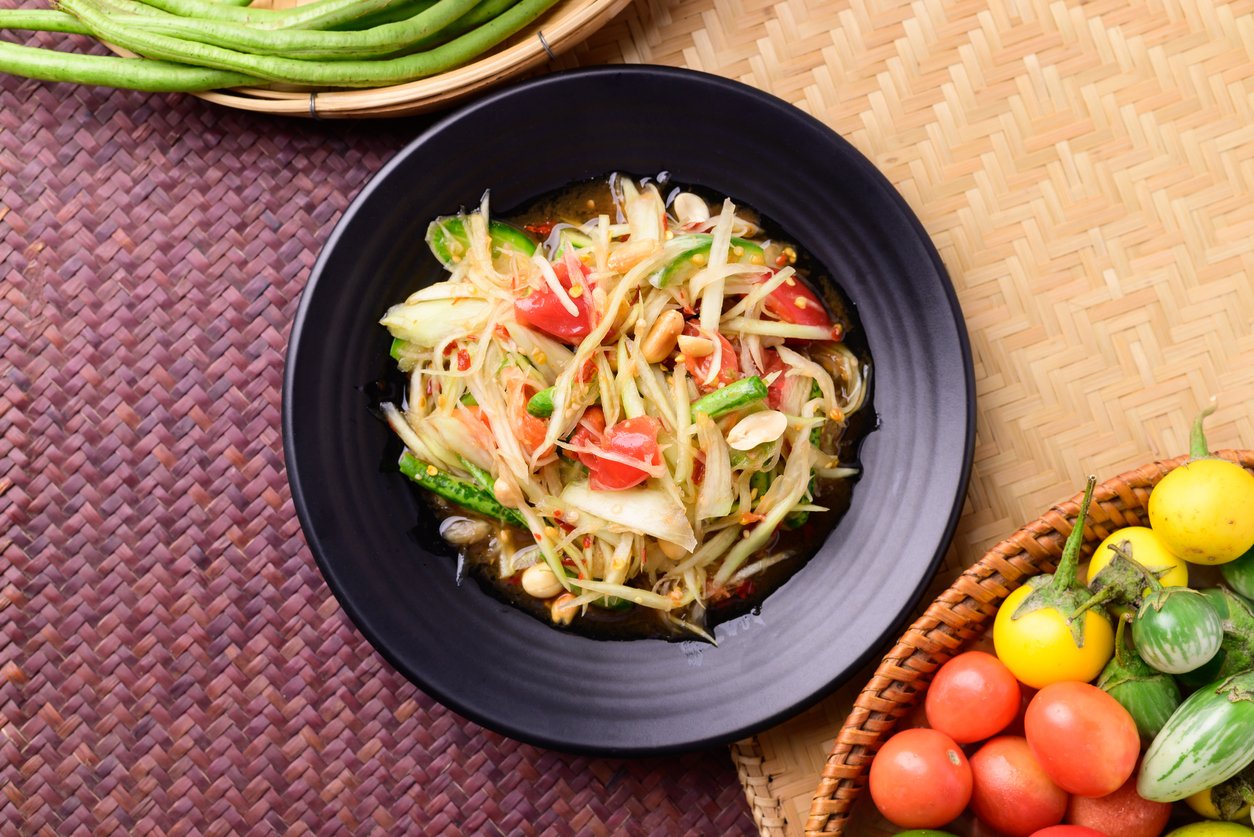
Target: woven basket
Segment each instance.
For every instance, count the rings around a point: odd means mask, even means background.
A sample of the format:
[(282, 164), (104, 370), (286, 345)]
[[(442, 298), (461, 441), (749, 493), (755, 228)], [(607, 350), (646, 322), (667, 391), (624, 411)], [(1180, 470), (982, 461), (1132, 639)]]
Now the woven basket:
[[(886, 654), (840, 730), (823, 769), (805, 826), (805, 835), (844, 835), (851, 826), (851, 809), (861, 793), (874, 754), (893, 731), (895, 724), (917, 704), (934, 672), (986, 628), (1001, 602), (1030, 576), (1053, 570), (1074, 523), (1082, 495), (1078, 493), (996, 545), (942, 593)], [(1188, 459), (1184, 457), (1152, 463), (1097, 485), (1084, 531), (1085, 551), (1090, 551), (1115, 529), (1136, 525), (1148, 525), (1147, 504), (1150, 491), (1165, 474)], [(1224, 450), (1216, 455), (1237, 462), (1254, 473), (1254, 450)]]
[[(354, 90), (299, 90), (276, 87), (240, 88), (194, 94), (208, 101), (239, 109), (285, 115), (318, 118), (386, 117), (410, 115), (449, 105), (458, 100), (537, 67), (583, 41), (629, 4), (632, 0), (560, 0), (534, 23), (473, 62), (449, 71), (405, 84)], [(301, 5), (312, 0), (256, 0), (251, 5), (261, 8), (277, 8)]]

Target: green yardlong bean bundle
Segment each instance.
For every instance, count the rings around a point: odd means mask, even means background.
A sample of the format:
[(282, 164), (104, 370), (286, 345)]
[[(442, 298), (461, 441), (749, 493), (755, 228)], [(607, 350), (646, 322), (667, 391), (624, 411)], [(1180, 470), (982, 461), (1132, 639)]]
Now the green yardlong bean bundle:
[(527, 26), (551, 8), (558, 0), (320, 0), (290, 9), (253, 9), (239, 0), (59, 0), (57, 9), (0, 9), (0, 30), (48, 31), (91, 36), (136, 54), (131, 58), (75, 54), (0, 41), (0, 71), (45, 80), (164, 92), (188, 92), (279, 83), (315, 88), (370, 88), (409, 82), (463, 66)]

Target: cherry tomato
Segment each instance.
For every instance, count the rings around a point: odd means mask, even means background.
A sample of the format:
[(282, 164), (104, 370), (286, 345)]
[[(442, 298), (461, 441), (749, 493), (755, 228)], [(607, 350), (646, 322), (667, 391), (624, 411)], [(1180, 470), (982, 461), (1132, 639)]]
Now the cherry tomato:
[[(622, 456), (656, 465), (660, 464), (660, 450), (656, 439), (661, 424), (656, 418), (644, 416), (621, 421), (607, 429), (602, 409), (594, 406), (587, 409), (571, 439), (573, 445), (598, 448)], [(590, 486), (596, 490), (620, 490), (638, 485), (648, 478), (648, 473), (631, 465), (586, 452), (579, 452), (574, 455), (590, 470)]]
[(1068, 795), (1051, 780), (1033, 754), (1025, 739), (1015, 736), (1000, 736), (990, 740), (972, 756), (970, 762), (974, 783), (971, 805), (976, 816), (1008, 837), (1029, 837), (1036, 831), (1060, 822), (1066, 810)]
[(925, 706), (930, 726), (948, 735), (960, 744), (976, 742), (1001, 732), (1016, 718), (1020, 705), (1020, 688), (1018, 682), (1006, 666), (990, 654), (979, 651), (970, 651), (953, 658), (940, 668), (926, 694)]
[(1033, 753), (1053, 782), (1067, 792), (1087, 797), (1100, 797), (1117, 791), (1127, 780), (1135, 768), (1140, 749), (1140, 738), (1134, 721), (1129, 713), (1110, 695), (1094, 686), (1081, 682), (1060, 682), (1043, 687), (1029, 705), (1025, 718), (1026, 737)]
[[(539, 329), (568, 344), (578, 344), (592, 330), (592, 305), (587, 293), (582, 292), (571, 298), (578, 313), (573, 315), (564, 307), (552, 289), (543, 283), (539, 288), (534, 288), (525, 296), (516, 299), (514, 304), (515, 318), (520, 324)], [(572, 282), (568, 274), (567, 261), (561, 261), (552, 266), (562, 287), (568, 291), (572, 289)], [(579, 264), (585, 278), (589, 268)]]
[[(734, 347), (722, 334), (715, 332), (721, 346), (720, 368), (713, 382), (707, 385), (705, 381), (714, 358), (713, 354), (698, 358), (686, 356), (685, 363), (689, 376), (693, 378), (699, 391), (708, 392), (739, 380), (739, 363)], [(684, 335), (710, 337), (701, 331), (697, 326), (690, 322), (685, 325)]]
[(869, 783), (872, 799), (885, 818), (902, 828), (936, 828), (953, 820), (964, 810), (972, 794), (972, 773), (967, 759), (958, 745), (943, 733), (928, 728), (917, 728), (900, 732), (889, 739), (875, 756), (870, 769)]
[(777, 318), (788, 323), (832, 327), (832, 322), (824, 306), (815, 293), (811, 290), (797, 277), (794, 275), (769, 294), (765, 302), (765, 310)]
[(1074, 825), (1055, 825), (1034, 832), (1030, 837), (1108, 837), (1101, 832), (1084, 826)]
[(1124, 785), (1113, 793), (1102, 797), (1089, 797), (1073, 796), (1069, 803), (1066, 819), (1069, 823), (1086, 826), (1107, 837), (1158, 837), (1164, 830), (1172, 811), (1171, 804), (1146, 800), (1137, 793), (1135, 772)]

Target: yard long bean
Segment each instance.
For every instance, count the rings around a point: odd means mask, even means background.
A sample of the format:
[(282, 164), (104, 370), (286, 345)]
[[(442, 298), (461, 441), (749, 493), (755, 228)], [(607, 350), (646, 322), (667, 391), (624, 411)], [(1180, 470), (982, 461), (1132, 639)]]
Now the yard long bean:
[(517, 32), (553, 5), (557, 0), (523, 0), (495, 18), (469, 32), (433, 49), (401, 57), (374, 61), (360, 60), (321, 62), (266, 55), (256, 55), (144, 31), (121, 25), (93, 0), (61, 0), (61, 8), (80, 18), (97, 37), (147, 57), (225, 70), (278, 82), (312, 86), (345, 87), (371, 87), (404, 83), (456, 67)]
[(156, 92), (192, 92), (257, 84), (256, 78), (236, 73), (142, 58), (127, 58), (66, 53), (46, 49), (34, 48), (0, 41), (0, 71), (46, 81), (63, 82)]
[(127, 11), (130, 15), (116, 16), (114, 25), (138, 32), (153, 33), (257, 55), (271, 55), (294, 59), (316, 60), (320, 59), (357, 60), (383, 57), (406, 50), (436, 34), (475, 7), (480, 0), (441, 0), (406, 20), (359, 31), (299, 30), (266, 30), (239, 23), (185, 19), (171, 14), (145, 15), (136, 10), (143, 5), (132, 0), (106, 0), (107, 6)]
[(43, 9), (2, 9), (0, 13), (0, 30), (42, 31), (86, 35), (91, 35), (90, 30), (76, 18), (63, 12)]
[(245, 23), (269, 29), (301, 28), (310, 29), (325, 29), (343, 25), (359, 18), (403, 4), (409, 0), (319, 0), (303, 5), (281, 9), (242, 7), (219, 3), (214, 0), (145, 0), (146, 5), (174, 15), (200, 20)]

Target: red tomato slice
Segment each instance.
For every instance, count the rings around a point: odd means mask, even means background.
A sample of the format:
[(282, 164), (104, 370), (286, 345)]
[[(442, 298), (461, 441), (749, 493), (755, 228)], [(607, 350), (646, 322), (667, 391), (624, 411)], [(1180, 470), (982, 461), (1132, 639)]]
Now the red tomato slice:
[[(532, 289), (528, 295), (515, 300), (514, 306), (516, 319), (520, 324), (539, 329), (568, 344), (577, 344), (592, 330), (592, 305), (586, 292), (571, 298), (578, 313), (574, 316), (562, 305), (554, 291), (546, 285)], [(568, 291), (573, 287), (565, 260), (552, 265), (562, 287)], [(580, 264), (580, 268), (585, 278), (589, 272), (588, 268)]]
[(767, 297), (765, 307), (768, 312), (777, 318), (788, 323), (832, 327), (832, 322), (823, 304), (814, 292), (804, 285), (798, 277), (794, 276), (786, 280)]
[(536, 417), (527, 412), (526, 407), (528, 401), (537, 390), (531, 384), (521, 384), (510, 387), (508, 408), (510, 425), (514, 434), (519, 441), (525, 453), (530, 454), (535, 452), (543, 443), (547, 430), (546, 421)]
[[(599, 407), (589, 407), (570, 441), (580, 446), (597, 447), (617, 455), (656, 465), (662, 463), (657, 439), (660, 423), (656, 418), (645, 416), (623, 420), (605, 430), (603, 414)], [(646, 471), (618, 461), (598, 456), (594, 453), (579, 452), (575, 455), (590, 470), (590, 486), (595, 490), (620, 490), (636, 486), (645, 481), (649, 476)]]
[(772, 349), (763, 351), (763, 361), (765, 365), (763, 372), (763, 378), (778, 371), (778, 375), (768, 388), (768, 406), (772, 409), (779, 409), (783, 395), (785, 383), (785, 373), (788, 368), (781, 359), (778, 352)]
[[(626, 457), (654, 465), (661, 464), (657, 435), (660, 428), (660, 420), (649, 416), (642, 416), (622, 421), (609, 428), (605, 434), (605, 446), (607, 450)], [(618, 490), (632, 487), (646, 481), (648, 473), (640, 469), (620, 462), (601, 458), (597, 467), (591, 470), (590, 484), (593, 489), (604, 490)]]
[[(722, 347), (720, 363), (720, 368), (713, 382), (707, 385), (705, 381), (709, 374), (711, 364), (714, 358), (713, 354), (698, 358), (685, 357), (685, 363), (688, 373), (695, 381), (699, 391), (708, 392), (734, 382), (740, 378), (738, 358), (734, 346), (720, 333), (716, 333)], [(691, 336), (708, 336), (692, 323), (685, 323), (684, 334)]]
[[(602, 409), (598, 406), (591, 406), (586, 409), (570, 439), (571, 444), (583, 447), (600, 447), (603, 443), (603, 439), (605, 428), (605, 419)], [(598, 460), (595, 454), (579, 452), (574, 454), (575, 458), (587, 467), (591, 469)]]

